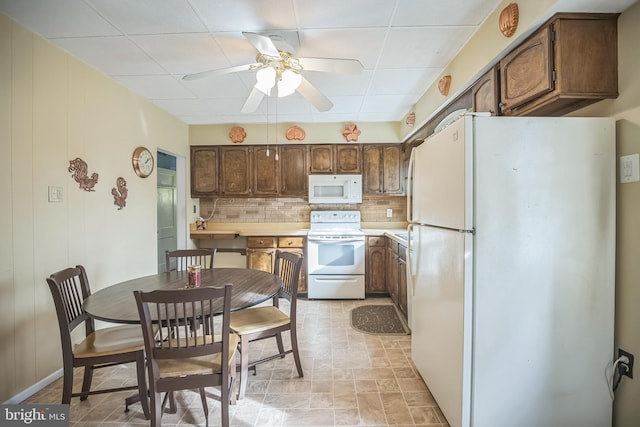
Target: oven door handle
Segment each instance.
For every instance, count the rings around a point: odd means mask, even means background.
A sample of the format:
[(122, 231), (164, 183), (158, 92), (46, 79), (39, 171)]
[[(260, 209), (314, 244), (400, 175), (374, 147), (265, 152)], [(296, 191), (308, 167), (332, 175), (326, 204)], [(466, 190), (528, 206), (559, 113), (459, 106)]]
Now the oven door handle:
[(310, 242), (332, 243), (338, 244), (342, 243), (357, 242), (363, 242), (365, 241), (361, 238), (351, 238), (341, 239), (321, 238), (317, 238), (313, 237), (315, 238), (308, 238), (309, 243)]

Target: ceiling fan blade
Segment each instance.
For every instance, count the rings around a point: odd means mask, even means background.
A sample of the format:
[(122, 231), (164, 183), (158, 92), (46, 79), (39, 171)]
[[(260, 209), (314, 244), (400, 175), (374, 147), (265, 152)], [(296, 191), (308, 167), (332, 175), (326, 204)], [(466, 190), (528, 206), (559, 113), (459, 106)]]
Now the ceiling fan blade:
[(298, 60), (303, 69), (309, 71), (330, 72), (348, 74), (361, 74), (363, 70), (363, 67), (359, 60), (351, 59), (318, 58), (308, 58), (300, 57)]
[(182, 80), (189, 81), (207, 77), (209, 77), (243, 71), (246, 71), (259, 68), (264, 65), (260, 63), (254, 63), (252, 64), (248, 64), (219, 69), (200, 72), (186, 75), (182, 77)]
[(248, 32), (241, 33), (246, 37), (249, 42), (261, 53), (268, 56), (276, 57), (280, 56), (279, 52), (277, 48), (273, 42), (269, 37), (254, 33)]
[(324, 95), (305, 78), (303, 76), (299, 87), (295, 90), (299, 93), (312, 104), (314, 105), (317, 110), (322, 112), (330, 110), (333, 106), (333, 103)]
[(250, 113), (255, 112), (259, 105), (262, 101), (265, 95), (264, 93), (254, 86), (251, 91), (241, 110), (242, 113)]

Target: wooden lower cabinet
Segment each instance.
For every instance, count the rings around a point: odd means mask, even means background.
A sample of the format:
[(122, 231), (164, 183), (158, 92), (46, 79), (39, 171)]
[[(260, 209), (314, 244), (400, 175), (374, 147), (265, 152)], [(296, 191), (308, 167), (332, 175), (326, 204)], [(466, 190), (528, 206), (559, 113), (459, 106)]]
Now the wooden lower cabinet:
[(366, 250), (365, 259), (366, 263), (365, 272), (365, 294), (387, 294), (386, 283), (386, 250), (386, 237), (382, 236), (368, 236), (366, 239)]
[[(305, 237), (291, 236), (293, 237), (247, 237), (247, 268), (265, 271), (272, 272), (274, 267), (276, 250), (297, 253), (305, 256)], [(307, 294), (306, 263), (306, 259), (301, 268), (298, 293)]]
[(397, 305), (400, 310), (404, 316), (405, 320), (409, 319), (408, 318), (407, 297), (409, 290), (407, 289), (406, 256), (407, 248), (403, 245), (399, 244), (398, 249), (398, 300)]

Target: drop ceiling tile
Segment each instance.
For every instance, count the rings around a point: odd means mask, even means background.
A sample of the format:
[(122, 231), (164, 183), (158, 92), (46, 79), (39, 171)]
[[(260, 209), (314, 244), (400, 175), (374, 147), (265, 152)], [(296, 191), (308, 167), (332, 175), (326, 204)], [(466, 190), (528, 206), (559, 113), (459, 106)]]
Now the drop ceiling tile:
[(391, 29), (378, 65), (381, 68), (422, 68), (445, 67), (458, 52), (461, 47), (470, 38), (474, 31), (474, 27), (426, 27), (422, 28), (415, 28)]
[(125, 37), (88, 37), (84, 38), (57, 39), (53, 42), (82, 61), (96, 68), (107, 75), (166, 74), (164, 70), (135, 45)]
[(109, 75), (166, 74), (164, 70), (135, 45), (125, 37), (87, 37), (85, 38), (55, 39), (53, 42), (82, 61)]
[(55, 1), (40, 0), (36, 1), (14, 0), (1, 0), (0, 9), (20, 23), (46, 38), (120, 35), (121, 33), (104, 19), (82, 0), (59, 0)]
[(411, 96), (407, 95), (406, 96), (400, 95), (378, 95), (376, 96), (369, 96), (365, 97), (360, 112), (366, 113), (371, 112), (387, 112), (390, 114), (395, 114), (401, 117), (404, 114), (411, 108), (415, 101)]
[(148, 99), (154, 100), (161, 99), (179, 99), (196, 98), (196, 96), (177, 81), (175, 77), (163, 75), (156, 75), (152, 76), (118, 76), (112, 77), (117, 81), (135, 93)]
[(327, 73), (321, 72), (303, 71), (303, 73), (311, 83), (313, 83), (321, 92), (327, 96), (338, 95), (364, 95), (371, 82), (373, 71), (369, 70), (364, 70), (362, 74), (358, 75)]
[(430, 85), (439, 75), (443, 70), (440, 68), (432, 68), (428, 69), (380, 69), (376, 71), (372, 78), (371, 85), (368, 92), (369, 95), (411, 94), (415, 95), (424, 93)]
[(153, 58), (165, 69), (173, 74), (189, 74), (208, 70), (229, 67), (230, 63), (224, 56), (220, 47), (213, 37), (208, 33), (191, 33), (187, 34), (132, 36), (131, 40)]
[(218, 0), (214, 1), (208, 0), (190, 0), (190, 2), (208, 28), (210, 32), (227, 31), (257, 31), (271, 29), (296, 29), (296, 22), (292, 0)]
[(298, 55), (305, 57), (321, 57), (347, 59), (357, 59), (362, 63), (365, 69), (370, 69), (376, 66), (387, 31), (386, 29), (368, 29), (341, 29), (319, 30), (305, 30), (300, 32), (301, 44), (301, 48)]
[(207, 29), (187, 1), (127, 0), (116, 1), (112, 0), (87, 0), (108, 20), (115, 26), (126, 34), (159, 34), (187, 32), (203, 32)]
[(189, 81), (181, 81), (182, 84), (191, 91), (198, 94), (200, 98), (222, 98), (247, 97), (253, 84), (249, 85), (245, 85), (240, 77), (240, 73), (234, 73), (225, 75), (212, 77)]
[(396, 27), (423, 26), (433, 25), (438, 26), (478, 26), (484, 21), (485, 17), (491, 13), (501, 2), (501, 0), (461, 0), (451, 1), (429, 0), (399, 0), (398, 5), (393, 18), (392, 26)]
[(388, 26), (395, 7), (396, 0), (325, 0), (321, 1), (313, 0), (296, 0), (298, 23), (299, 27), (304, 29), (343, 28), (386, 27)]
[(233, 66), (255, 63), (258, 52), (254, 46), (248, 41), (242, 33), (243, 32), (219, 32), (212, 34), (220, 47), (225, 57), (229, 62)]

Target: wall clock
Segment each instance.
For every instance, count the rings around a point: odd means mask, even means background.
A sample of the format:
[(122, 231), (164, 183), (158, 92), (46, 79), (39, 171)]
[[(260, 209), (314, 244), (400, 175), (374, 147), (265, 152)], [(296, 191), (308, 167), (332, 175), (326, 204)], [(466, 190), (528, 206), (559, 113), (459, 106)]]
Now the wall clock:
[(154, 167), (154, 158), (151, 152), (145, 147), (137, 147), (133, 153), (132, 160), (133, 168), (135, 172), (139, 177), (144, 178), (148, 177), (153, 171)]

